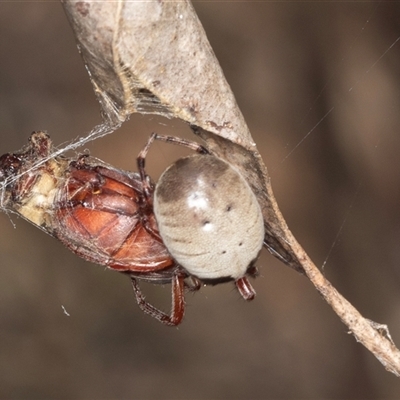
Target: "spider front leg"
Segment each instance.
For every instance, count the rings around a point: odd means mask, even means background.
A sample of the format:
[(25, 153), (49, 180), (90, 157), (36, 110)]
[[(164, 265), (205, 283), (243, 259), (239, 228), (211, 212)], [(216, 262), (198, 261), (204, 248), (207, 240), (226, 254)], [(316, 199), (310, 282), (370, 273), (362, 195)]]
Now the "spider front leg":
[(141, 310), (166, 325), (172, 326), (176, 326), (180, 324), (183, 318), (185, 305), (184, 298), (184, 276), (178, 273), (173, 275), (171, 283), (172, 283), (172, 306), (170, 315), (169, 315), (158, 309), (146, 301), (140, 289), (137, 279), (130, 277), (137, 302)]
[(187, 140), (177, 137), (162, 135), (153, 132), (150, 136), (144, 148), (140, 152), (137, 158), (137, 164), (143, 187), (143, 191), (145, 196), (148, 200), (151, 198), (151, 191), (150, 182), (145, 171), (145, 160), (151, 145), (156, 140), (164, 141), (165, 142), (180, 145), (188, 148), (201, 154), (209, 154), (209, 151), (203, 146), (202, 146), (196, 142)]

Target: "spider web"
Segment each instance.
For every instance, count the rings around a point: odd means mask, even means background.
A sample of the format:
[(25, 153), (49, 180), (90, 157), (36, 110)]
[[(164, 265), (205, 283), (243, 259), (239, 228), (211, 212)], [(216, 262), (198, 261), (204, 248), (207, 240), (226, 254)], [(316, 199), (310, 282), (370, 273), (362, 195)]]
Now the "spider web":
[[(364, 69), (352, 80), (347, 89), (348, 93), (356, 92), (362, 90), (364, 85), (370, 78), (376, 68), (381, 66), (389, 54), (399, 47), (400, 35), (393, 40), (387, 42), (383, 50), (373, 61), (368, 63)], [(359, 179), (356, 183), (353, 195), (343, 213), (342, 221), (321, 266), (324, 270), (336, 247), (339, 245), (347, 224), (352, 217), (352, 213), (359, 200), (360, 193), (366, 178), (364, 177)], [(287, 153), (280, 161), (281, 166), (300, 151), (314, 135), (322, 134), (325, 122), (329, 122), (329, 118), (333, 116), (337, 108), (338, 104), (332, 103), (329, 108), (320, 118)], [(370, 28), (371, 23), (377, 15), (378, 9), (384, 2), (380, 1), (371, 3), (369, 14), (363, 25), (347, 46), (348, 54), (365, 45), (368, 40), (367, 34)], [(327, 78), (325, 83), (299, 124), (299, 126), (304, 126), (305, 122), (310, 114), (318, 105), (323, 96), (331, 87), (340, 72), (340, 66), (349, 60), (345, 57), (336, 64), (335, 71)], [(370, 144), (371, 148), (370, 153), (377, 153), (378, 148), (382, 145), (382, 138), (378, 137)], [(390, 129), (386, 121), (382, 121), (382, 130)], [(276, 171), (279, 166), (275, 165), (270, 171)], [(386, 69), (388, 65), (384, 64), (382, 68)]]

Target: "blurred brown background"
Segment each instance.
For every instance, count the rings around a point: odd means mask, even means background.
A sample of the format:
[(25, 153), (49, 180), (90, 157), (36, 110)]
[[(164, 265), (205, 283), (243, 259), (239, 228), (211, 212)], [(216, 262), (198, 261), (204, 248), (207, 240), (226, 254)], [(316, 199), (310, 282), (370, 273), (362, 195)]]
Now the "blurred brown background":
[[(264, 251), (258, 263), (262, 276), (254, 282), (258, 295), (253, 303), (244, 303), (230, 284), (207, 288), (187, 297), (187, 313), (184, 323), (176, 329), (163, 326), (137, 309), (128, 278), (77, 258), (54, 239), (13, 216), (16, 230), (5, 213), (0, 215), (0, 399), (162, 399), (333, 399), (400, 398), (400, 381), (382, 367), (350, 334), (305, 278), (286, 267)], [(388, 324), (394, 341), (400, 343), (400, 43), (390, 47), (400, 36), (400, 4), (395, 2), (201, 2), (194, 3), (213, 47), (272, 176), (272, 182), (280, 207), (296, 237), (320, 267), (327, 260), (324, 270), (337, 289), (369, 319)], [(19, 150), (33, 130), (46, 129), (57, 145), (84, 134), (100, 121), (99, 108), (62, 8), (58, 2), (0, 2), (0, 153)], [(136, 115), (116, 133), (86, 146), (96, 156), (123, 169), (135, 169), (135, 158), (151, 131), (182, 136), (189, 135), (189, 128), (178, 121)], [(153, 147), (148, 163), (150, 173), (156, 178), (171, 162), (182, 154), (180, 149), (160, 143)], [(168, 310), (170, 306), (169, 288), (145, 286), (149, 299)], [(63, 314), (62, 305), (71, 316)]]

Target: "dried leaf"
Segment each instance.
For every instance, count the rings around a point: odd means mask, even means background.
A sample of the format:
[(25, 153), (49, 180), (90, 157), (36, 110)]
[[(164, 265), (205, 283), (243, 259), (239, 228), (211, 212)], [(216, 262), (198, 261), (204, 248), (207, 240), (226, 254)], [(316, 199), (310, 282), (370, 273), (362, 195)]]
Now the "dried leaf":
[(80, 50), (107, 121), (121, 123), (134, 112), (159, 114), (168, 117), (180, 118), (192, 125), (195, 133), (205, 140), (210, 151), (237, 167), (248, 181), (258, 198), (262, 208), (267, 231), (266, 240), (269, 250), (294, 268), (299, 269), (284, 238), (280, 214), (272, 193), (267, 172), (232, 92), (207, 39), (203, 28), (192, 6), (189, 1), (169, 2), (130, 2), (121, 0), (117, 2), (89, 2), (64, 0), (63, 4), (76, 36)]
[(262, 208), (266, 231), (265, 244), (271, 253), (293, 268), (306, 274), (315, 287), (359, 341), (373, 353), (388, 370), (400, 376), (400, 353), (393, 343), (365, 318), (345, 299), (336, 290), (312, 262), (288, 229), (274, 198), (269, 177), (240, 111), (191, 4), (187, 1), (168, 2), (164, 1), (135, 1), (97, 2), (62, 0), (68, 17), (75, 32), (79, 48), (84, 59), (105, 117), (109, 124), (117, 126), (135, 112), (159, 114), (168, 117), (178, 118), (189, 123), (195, 133), (203, 139), (211, 152), (226, 160), (243, 174), (256, 194)]

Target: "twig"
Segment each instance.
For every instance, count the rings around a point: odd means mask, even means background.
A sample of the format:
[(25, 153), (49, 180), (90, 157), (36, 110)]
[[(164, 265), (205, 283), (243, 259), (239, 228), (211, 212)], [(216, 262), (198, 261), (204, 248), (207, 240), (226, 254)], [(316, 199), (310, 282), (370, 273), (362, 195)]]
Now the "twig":
[(194, 132), (202, 138), (211, 152), (225, 159), (241, 171), (257, 195), (263, 211), (266, 232), (265, 245), (273, 255), (299, 272), (304, 273), (354, 336), (361, 343), (378, 358), (388, 371), (400, 377), (400, 353), (391, 340), (387, 327), (364, 318), (330, 283), (313, 263), (293, 236), (281, 214), (275, 199), (267, 170), (257, 150), (230, 88), (226, 81), (190, 1), (168, 2), (151, 1), (135, 2), (121, 0), (114, 2), (90, 2), (71, 0), (61, 0), (70, 21), (96, 93), (106, 120), (117, 125), (125, 120), (134, 112), (159, 114), (169, 118), (174, 117), (179, 118), (191, 124)]

